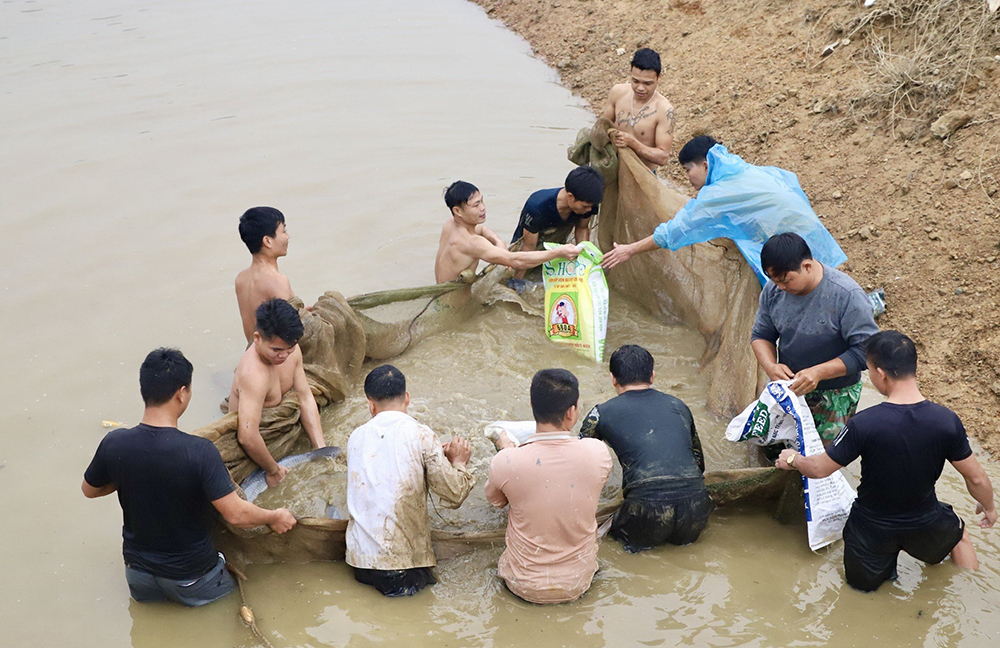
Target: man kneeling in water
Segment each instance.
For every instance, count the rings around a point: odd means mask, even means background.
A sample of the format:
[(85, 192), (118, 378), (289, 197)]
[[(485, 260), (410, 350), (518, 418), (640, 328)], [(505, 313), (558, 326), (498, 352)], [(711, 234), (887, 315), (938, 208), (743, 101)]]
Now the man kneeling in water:
[(270, 453), (261, 435), (260, 424), (264, 408), (277, 406), (289, 390), (294, 389), (298, 395), (301, 423), (314, 448), (326, 447), (316, 402), (304, 371), (302, 353), (298, 343), (304, 332), (304, 327), (295, 308), (283, 299), (272, 299), (261, 304), (256, 311), (256, 329), (252, 337), (252, 343), (237, 366), (229, 400), (229, 413), (238, 412), (237, 440), (250, 459), (265, 471), (268, 487), (273, 487), (287, 474), (288, 468), (279, 465)]
[(528, 269), (557, 258), (575, 259), (580, 251), (573, 245), (563, 245), (551, 250), (511, 252), (499, 237), (485, 226), (486, 210), (482, 194), (474, 185), (463, 181), (456, 181), (445, 191), (445, 202), (452, 215), (442, 228), (435, 265), (435, 280), (439, 283), (454, 281), (465, 271), (475, 274), (480, 260), (521, 270)]
[(621, 541), (628, 552), (639, 552), (665, 543), (683, 545), (695, 542), (706, 525), (713, 505), (704, 485), (703, 474), (705, 466), (701, 445), (690, 410), (682, 401), (651, 387), (655, 374), (653, 357), (646, 349), (635, 345), (624, 345), (612, 354), (610, 364), (613, 385), (618, 396), (592, 409), (584, 421), (581, 430), (581, 437), (593, 437), (607, 442), (616, 453), (623, 468), (622, 485), (624, 503), (614, 516), (609, 535)]
[(348, 481), (347, 502), (350, 515), (346, 537), (346, 562), (353, 567), (357, 581), (374, 587), (385, 596), (411, 595), (436, 582), (431, 569), (437, 563), (431, 542), (427, 504), (428, 490), (436, 493), (445, 507), (458, 508), (472, 489), (475, 480), (465, 467), (472, 454), (468, 442), (458, 436), (442, 445), (433, 431), (406, 414), (410, 399), (404, 375), (392, 365), (382, 365), (371, 371), (365, 379), (364, 389), (372, 419), (352, 432), (348, 442)]
[(565, 369), (546, 369), (534, 374), (530, 390), (531, 405), (537, 432), (516, 448), (504, 432), (496, 442), (500, 449), (491, 462), (485, 493), (488, 501), (497, 508), (510, 507), (505, 537), (506, 547), (498, 562), (498, 573), (512, 593), (527, 601), (540, 604), (561, 603), (577, 599), (587, 591), (597, 570), (598, 541), (596, 515), (600, 495), (610, 473), (612, 462), (607, 446), (595, 439), (580, 439), (570, 433), (578, 418), (579, 386), (575, 376)]

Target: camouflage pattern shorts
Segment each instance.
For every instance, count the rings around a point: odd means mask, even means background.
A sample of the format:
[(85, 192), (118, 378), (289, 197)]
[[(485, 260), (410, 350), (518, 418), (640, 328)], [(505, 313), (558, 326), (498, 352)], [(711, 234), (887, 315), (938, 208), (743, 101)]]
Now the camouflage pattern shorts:
[(841, 388), (822, 390), (815, 390), (804, 397), (811, 411), (818, 432), (821, 439), (828, 441), (835, 439), (843, 429), (848, 421), (856, 412), (862, 389), (862, 385), (860, 381), (852, 385)]

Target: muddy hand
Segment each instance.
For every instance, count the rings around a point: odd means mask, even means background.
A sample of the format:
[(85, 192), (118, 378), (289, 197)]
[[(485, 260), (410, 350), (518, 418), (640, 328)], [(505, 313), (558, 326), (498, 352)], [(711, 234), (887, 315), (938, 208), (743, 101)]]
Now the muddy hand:
[(471, 447), (466, 439), (456, 436), (445, 445), (444, 452), (447, 459), (454, 465), (458, 465), (465, 466), (468, 462), (471, 456)]
[(631, 246), (627, 244), (622, 244), (614, 243), (612, 250), (605, 254), (601, 263), (602, 268), (606, 269), (610, 269), (623, 262), (628, 260), (633, 254)]
[(275, 519), (268, 524), (269, 528), (276, 533), (281, 534), (286, 532), (295, 526), (297, 522), (295, 518), (286, 508), (274, 509)]
[(560, 257), (565, 258), (569, 260), (574, 260), (579, 255), (581, 250), (575, 245), (567, 244), (559, 247), (558, 250)]
[(268, 473), (265, 475), (266, 483), (269, 488), (276, 486), (287, 474), (289, 470), (289, 468), (278, 465), (278, 470), (275, 474)]
[(991, 528), (996, 522), (998, 518), (998, 515), (995, 507), (989, 511), (986, 511), (984, 507), (981, 503), (977, 503), (976, 512), (978, 514), (982, 513), (984, 517), (979, 522), (979, 526), (982, 528)]

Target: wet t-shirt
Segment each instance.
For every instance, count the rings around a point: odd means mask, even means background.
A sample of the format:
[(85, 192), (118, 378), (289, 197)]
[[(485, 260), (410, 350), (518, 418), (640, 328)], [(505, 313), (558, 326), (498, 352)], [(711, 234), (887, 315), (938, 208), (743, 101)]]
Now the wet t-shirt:
[(624, 497), (631, 499), (657, 499), (674, 492), (704, 489), (704, 460), (701, 446), (689, 408), (678, 398), (651, 388), (627, 391), (604, 403), (594, 407), (586, 417), (581, 428), (581, 436), (593, 437), (607, 442), (615, 452), (623, 468), (622, 486)]
[(559, 603), (574, 600), (587, 591), (597, 570), (598, 541), (596, 515), (600, 495), (610, 473), (612, 462), (607, 447), (598, 440), (573, 438), (567, 433), (534, 434), (518, 447), (500, 450), (491, 461), (485, 493), (490, 504), (499, 508), (509, 505), (508, 524), (505, 536), (506, 548), (498, 562), (498, 573), (513, 593), (525, 600), (536, 603)]
[(596, 214), (600, 206), (595, 204), (589, 213), (582, 215), (571, 212), (566, 220), (561, 219), (557, 206), (557, 197), (562, 188), (538, 190), (530, 195), (523, 208), (511, 242), (513, 243), (522, 238), (525, 230), (534, 233), (540, 233), (547, 229), (569, 225), (577, 225), (581, 220), (585, 220)]
[(935, 484), (941, 473), (945, 461), (957, 462), (968, 458), (972, 453), (965, 429), (957, 415), (946, 407), (925, 400), (919, 403), (906, 405), (883, 403), (860, 412), (851, 418), (841, 434), (827, 450), (828, 456), (839, 465), (846, 466), (861, 456), (861, 478), (855, 508), (868, 515), (897, 521), (916, 520), (933, 510), (937, 503)]
[(136, 428), (112, 430), (101, 442), (84, 476), (87, 483), (96, 488), (114, 483), (123, 513), (123, 552), (126, 565), (157, 576), (177, 580), (201, 577), (217, 564), (218, 556), (211, 538), (211, 502), (229, 494), (235, 487), (216, 447), (206, 439), (186, 434), (177, 429), (139, 424)]
[(353, 567), (389, 571), (434, 566), (436, 562), (431, 540), (427, 503), (429, 489), (439, 496), (441, 505), (447, 508), (458, 508), (470, 492), (476, 479), (465, 469), (453, 466), (444, 454), (440, 440), (431, 429), (401, 411), (384, 411), (353, 431), (348, 440), (348, 480), (347, 503), (350, 516), (346, 537), (346, 562)]

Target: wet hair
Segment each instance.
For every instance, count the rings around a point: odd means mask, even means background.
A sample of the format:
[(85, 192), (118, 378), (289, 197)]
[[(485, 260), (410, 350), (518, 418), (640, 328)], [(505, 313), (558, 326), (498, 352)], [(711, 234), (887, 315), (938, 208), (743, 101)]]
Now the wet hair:
[(648, 384), (652, 382), (652, 376), (654, 368), (654, 360), (649, 351), (638, 345), (628, 344), (620, 347), (613, 353), (610, 359), (610, 370), (619, 386), (626, 386), (636, 384)]
[(657, 52), (649, 48), (642, 48), (636, 51), (631, 61), (631, 67), (641, 70), (652, 70), (659, 76), (662, 70), (660, 57)]
[(406, 382), (405, 377), (400, 370), (390, 364), (384, 364), (372, 370), (367, 376), (364, 383), (364, 391), (367, 398), (375, 402), (381, 402), (395, 400), (404, 396), (406, 392)]
[(146, 406), (157, 406), (167, 403), (181, 387), (190, 387), (192, 380), (193, 366), (179, 350), (170, 348), (158, 348), (148, 354), (142, 364), (139, 371), (140, 393)]
[(914, 376), (917, 370), (917, 352), (913, 340), (901, 332), (894, 330), (886, 330), (878, 333), (869, 338), (866, 343), (865, 350), (867, 360), (877, 368), (882, 369), (890, 377), (895, 379)]
[(557, 425), (561, 424), (566, 413), (570, 407), (577, 405), (579, 398), (579, 386), (577, 378), (570, 372), (564, 369), (544, 369), (536, 373), (532, 380), (530, 388), (530, 399), (533, 416), (537, 423)]
[(595, 205), (601, 202), (604, 194), (605, 184), (600, 172), (590, 166), (579, 166), (568, 173), (565, 182), (565, 189), (578, 200)]
[(241, 216), (239, 224), (239, 234), (252, 255), (258, 253), (262, 247), (264, 236), (275, 237), (279, 224), (286, 222), (283, 214), (275, 208), (262, 206), (249, 209)]
[(718, 143), (715, 139), (707, 135), (701, 135), (693, 138), (686, 143), (681, 149), (678, 154), (678, 160), (682, 166), (689, 163), (697, 163), (706, 160), (708, 152), (712, 147)]
[(467, 203), (472, 196), (480, 190), (471, 183), (459, 180), (447, 187), (444, 194), (444, 198), (446, 205), (450, 212), (455, 207), (459, 207)]
[(296, 309), (284, 299), (275, 298), (264, 302), (256, 309), (256, 330), (262, 338), (266, 340), (278, 337), (289, 345), (294, 345), (300, 340), (304, 333), (304, 327)]
[(803, 262), (813, 258), (809, 246), (801, 236), (795, 233), (788, 232), (771, 236), (764, 244), (760, 253), (761, 266), (769, 276), (781, 277), (790, 272), (798, 271)]

